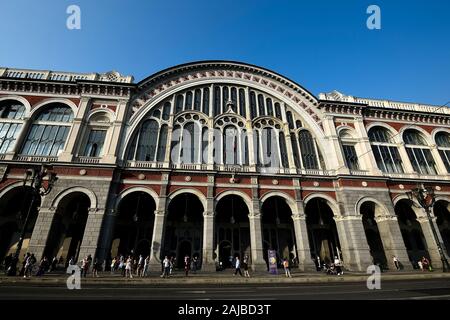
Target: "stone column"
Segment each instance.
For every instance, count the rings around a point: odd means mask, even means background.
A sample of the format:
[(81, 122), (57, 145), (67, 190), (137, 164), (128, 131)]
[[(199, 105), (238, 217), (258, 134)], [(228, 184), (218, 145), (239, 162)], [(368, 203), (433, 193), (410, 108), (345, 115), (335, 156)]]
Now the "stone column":
[(120, 100), (117, 106), (116, 113), (117, 114), (116, 118), (112, 121), (108, 130), (107, 136), (105, 139), (104, 154), (101, 160), (101, 163), (114, 163), (116, 162), (120, 146), (121, 139), (122, 133), (124, 130), (124, 121), (126, 113), (127, 100)]
[(367, 267), (373, 263), (370, 255), (370, 251), (365, 234), (361, 215), (357, 216), (335, 216), (334, 219), (336, 223), (337, 230), (342, 252), (343, 267), (349, 270), (366, 271)]
[(161, 264), (161, 256), (163, 247), (165, 226), (166, 211), (167, 207), (166, 205), (167, 199), (167, 187), (168, 183), (169, 175), (168, 173), (163, 173), (161, 179), (161, 187), (159, 196), (156, 202), (156, 206), (154, 222), (154, 226), (152, 236), (150, 259), (149, 265), (150, 271), (154, 271), (161, 272), (162, 265)]
[(392, 270), (397, 270), (393, 261), (393, 256), (397, 257), (402, 266), (402, 269), (407, 270), (412, 270), (413, 268), (410, 262), (400, 229), (398, 222), (397, 215), (392, 215), (387, 214), (385, 215), (375, 216), (375, 219), (383, 246), (389, 269)]
[(214, 224), (215, 217), (214, 216), (214, 178), (213, 174), (208, 176), (207, 199), (205, 211), (203, 214), (204, 219), (203, 222), (203, 234), (202, 257), (202, 271), (215, 271), (216, 269), (214, 255), (214, 235), (215, 231)]
[(96, 255), (97, 247), (99, 241), (105, 209), (90, 208), (81, 245), (78, 254), (78, 258), (75, 260), (78, 261), (90, 254), (93, 259)]
[(161, 262), (161, 254), (162, 246), (164, 239), (165, 211), (161, 210), (155, 210), (154, 229), (153, 229), (151, 246), (150, 259), (149, 266), (151, 271), (160, 272), (162, 267)]
[[(420, 224), (425, 239), (426, 245), (431, 261), (432, 265), (434, 269), (442, 269), (442, 263), (440, 255), (436, 241), (433, 234), (432, 227), (428, 218), (429, 217), (421, 216), (416, 219)], [(436, 222), (437, 218), (432, 216), (432, 222), (436, 227)], [(439, 232), (437, 228), (438, 238), (440, 242), (439, 236)]]
[(307, 230), (306, 219), (306, 215), (303, 213), (298, 213), (292, 215), (295, 233), (297, 251), (297, 255), (299, 262), (299, 269), (302, 271), (317, 271), (314, 262), (312, 261)]
[(29, 245), (29, 252), (34, 253), (37, 260), (40, 261), (44, 252), (47, 241), (50, 231), (54, 216), (56, 211), (56, 207), (40, 207), (38, 215), (31, 237)]
[(261, 222), (261, 215), (258, 213), (257, 215), (253, 214), (254, 215), (249, 215), (250, 231), (251, 248), (252, 270), (255, 271), (266, 271), (267, 267), (265, 262), (263, 258), (263, 247), (262, 243), (263, 241), (262, 237)]

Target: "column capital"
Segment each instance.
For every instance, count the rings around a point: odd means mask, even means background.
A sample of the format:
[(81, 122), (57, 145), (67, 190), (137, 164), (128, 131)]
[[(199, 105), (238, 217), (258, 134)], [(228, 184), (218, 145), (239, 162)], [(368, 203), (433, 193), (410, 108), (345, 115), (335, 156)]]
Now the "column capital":
[(214, 216), (214, 212), (210, 211), (207, 211), (203, 212), (203, 217), (206, 218), (213, 218)]
[(397, 221), (398, 219), (396, 215), (383, 215), (379, 216), (375, 216), (375, 218), (374, 218), (377, 223), (379, 222), (390, 221)]
[(154, 213), (155, 217), (157, 216), (161, 217), (165, 216), (165, 211), (163, 210), (155, 210)]
[(294, 221), (301, 220), (306, 220), (306, 215), (304, 214), (300, 214), (296, 213), (298, 214), (292, 214), (292, 216), (291, 216)]
[(334, 216), (333, 218), (336, 222), (343, 221), (362, 221), (362, 215), (358, 215), (354, 216), (355, 215), (350, 216), (346, 216), (338, 215), (339, 216)]
[[(427, 223), (429, 222), (429, 218), (425, 216), (418, 216), (416, 220), (421, 224)], [(433, 216), (431, 216), (430, 218), (434, 223), (437, 219), (437, 217)]]

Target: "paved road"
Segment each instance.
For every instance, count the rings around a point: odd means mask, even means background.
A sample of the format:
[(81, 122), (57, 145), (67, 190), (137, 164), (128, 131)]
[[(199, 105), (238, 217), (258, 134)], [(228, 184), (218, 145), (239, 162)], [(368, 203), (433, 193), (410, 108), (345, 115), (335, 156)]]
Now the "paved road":
[(431, 299), (450, 300), (450, 279), (434, 279), (430, 280), (388, 281), (381, 282), (381, 290), (368, 290), (365, 283), (283, 284), (270, 285), (266, 284), (244, 284), (215, 286), (209, 285), (173, 285), (161, 287), (148, 287), (144, 286), (134, 287), (130, 284), (114, 285), (96, 285), (82, 286), (81, 290), (70, 290), (61, 286), (36, 286), (24, 284), (14, 286), (5, 284), (0, 287), (0, 300), (20, 299), (61, 300), (85, 299), (90, 300), (128, 299), (138, 300), (145, 299), (184, 300), (188, 299), (253, 300), (277, 300), (300, 299), (304, 300), (313, 299), (325, 300), (330, 299), (343, 299), (347, 300), (358, 299), (370, 300), (375, 299), (414, 299), (418, 300)]

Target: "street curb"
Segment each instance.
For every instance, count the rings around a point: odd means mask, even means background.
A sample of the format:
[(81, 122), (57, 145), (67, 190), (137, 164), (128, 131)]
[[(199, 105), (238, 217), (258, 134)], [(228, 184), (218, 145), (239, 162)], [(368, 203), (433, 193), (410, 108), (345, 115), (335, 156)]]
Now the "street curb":
[[(260, 277), (250, 278), (209, 278), (192, 277), (188, 278), (180, 277), (175, 277), (166, 279), (156, 278), (136, 278), (132, 279), (116, 278), (82, 278), (81, 285), (115, 285), (152, 286), (194, 285), (225, 285), (248, 284), (308, 284), (331, 283), (344, 283), (361, 282), (366, 283), (370, 275), (365, 275), (347, 276), (322, 276), (312, 277), (302, 276), (290, 278), (264, 278)], [(25, 285), (40, 286), (66, 286), (67, 277), (56, 278), (4, 278), (0, 278), (0, 285), (13, 285), (21, 286)], [(423, 280), (442, 279), (450, 279), (450, 274), (422, 274), (392, 275), (381, 275), (381, 281)]]

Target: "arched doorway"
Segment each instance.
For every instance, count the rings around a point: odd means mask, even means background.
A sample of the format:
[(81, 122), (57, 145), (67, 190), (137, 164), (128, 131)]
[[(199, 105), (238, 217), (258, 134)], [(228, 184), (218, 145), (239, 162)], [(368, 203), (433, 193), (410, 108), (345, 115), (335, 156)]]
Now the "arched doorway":
[(79, 260), (79, 253), (84, 234), (85, 229), (88, 216), (88, 210), (91, 204), (89, 198), (85, 193), (79, 192), (74, 192), (65, 196), (59, 203), (55, 213), (53, 219), (43, 256), (47, 257), (50, 261), (55, 257), (62, 259), (66, 266), (72, 257), (77, 261)]
[(450, 203), (446, 201), (440, 200), (434, 204), (433, 212), (437, 219), (436, 222), (438, 226), (446, 252), (450, 257), (450, 216), (449, 207)]
[(117, 214), (114, 230), (114, 234), (111, 246), (111, 258), (130, 255), (136, 258), (140, 255), (147, 257), (150, 253), (150, 245), (152, 238), (154, 222), (154, 213), (156, 206), (153, 198), (148, 193), (141, 191), (136, 191), (128, 194), (121, 200), (118, 206), (118, 216)]
[(278, 196), (273, 196), (264, 201), (262, 208), (262, 221), (264, 248), (263, 256), (268, 266), (268, 250), (275, 250), (277, 253), (277, 260), (281, 268), (281, 260), (287, 258), (290, 262), (296, 255), (295, 240), (295, 234), (292, 216), (292, 212), (285, 199)]
[(417, 220), (417, 216), (412, 208), (413, 204), (411, 200), (403, 199), (397, 202), (395, 206), (395, 212), (397, 216), (400, 229), (405, 246), (407, 250), (409, 260), (412, 262), (413, 266), (417, 267), (417, 262), (424, 256), (430, 260), (430, 257), (426, 247), (426, 243), (425, 240), (420, 223)]
[(165, 224), (165, 238), (163, 251), (166, 256), (176, 257), (176, 266), (183, 269), (185, 256), (188, 255), (191, 259), (196, 257), (198, 262), (198, 268), (201, 264), (202, 245), (203, 239), (203, 215), (204, 209), (202, 203), (196, 195), (189, 193), (183, 193), (174, 197), (170, 202), (168, 206), (168, 211)]
[(332, 210), (325, 199), (319, 198), (312, 198), (306, 205), (305, 209), (307, 229), (311, 251), (311, 255), (313, 259), (317, 260), (317, 257), (320, 257), (321, 262), (328, 264), (333, 262), (336, 255), (342, 259), (340, 245), (336, 225), (334, 219), (334, 215)]
[(367, 201), (361, 204), (360, 211), (361, 216), (362, 214), (362, 221), (367, 241), (370, 249), (370, 253), (372, 257), (374, 265), (381, 265), (385, 270), (387, 267), (387, 260), (377, 224), (375, 220), (376, 213), (381, 209), (377, 204), (371, 201)]
[(16, 187), (5, 193), (3, 197), (0, 200), (0, 263), (6, 256), (15, 254), (22, 229), (24, 224), (29, 210), (31, 210), (29, 218), (27, 223), (25, 235), (19, 256), (19, 260), (23, 258), (23, 256), (28, 250), (28, 244), (34, 229), (38, 214), (38, 208), (40, 205), (40, 197), (36, 196), (32, 207), (30, 208), (32, 196), (32, 189), (27, 186), (25, 187)]
[(249, 217), (248, 219), (249, 210), (245, 202), (240, 196), (234, 195), (227, 195), (220, 199), (216, 205), (215, 214), (215, 245), (218, 262), (222, 264), (222, 268), (231, 267), (233, 259), (238, 256), (241, 258), (247, 255), (251, 260)]

